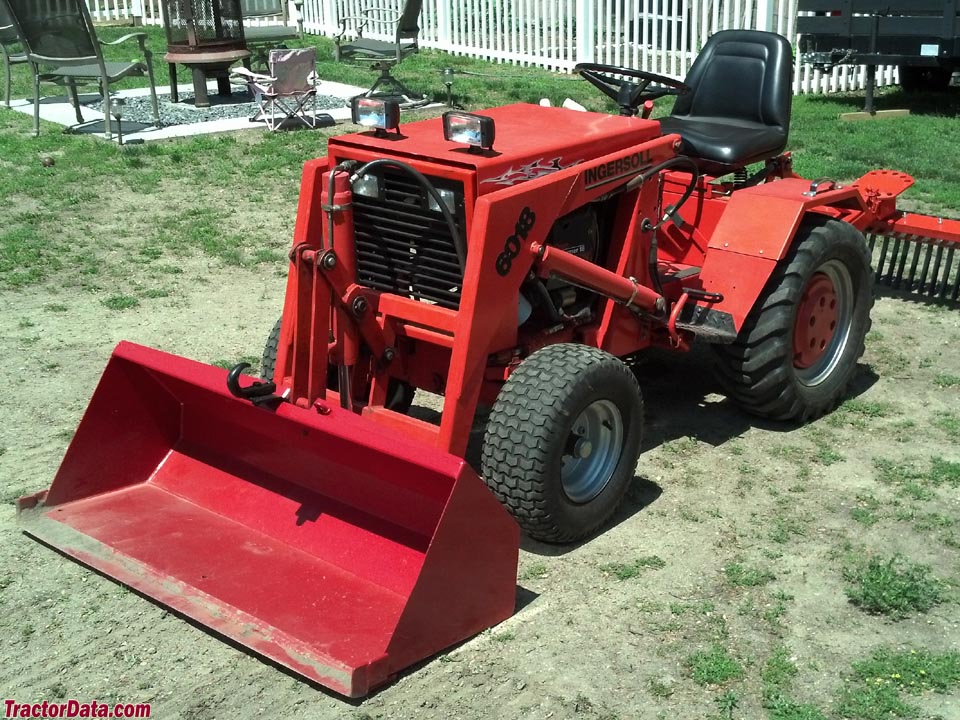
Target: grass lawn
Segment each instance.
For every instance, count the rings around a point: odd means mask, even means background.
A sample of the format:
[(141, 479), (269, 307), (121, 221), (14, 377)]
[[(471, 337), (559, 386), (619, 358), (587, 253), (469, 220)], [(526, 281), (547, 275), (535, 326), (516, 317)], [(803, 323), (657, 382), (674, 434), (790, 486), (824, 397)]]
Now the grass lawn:
[[(103, 238), (97, 231), (97, 213), (118, 190), (132, 198), (150, 198), (152, 217), (142, 250), (149, 253), (165, 248), (181, 253), (199, 247), (231, 264), (249, 264), (272, 259), (283, 244), (264, 240), (252, 253), (239, 249), (246, 239), (234, 232), (221, 233), (212, 241), (207, 230), (220, 219), (200, 189), (222, 189), (247, 188), (254, 201), (293, 209), (301, 163), (322, 153), (324, 136), (350, 129), (341, 127), (312, 133), (245, 133), (241, 136), (203, 137), (119, 149), (93, 138), (64, 136), (56, 126), (44, 124), (40, 139), (30, 137), (30, 117), (5, 111), (0, 117), (0, 196), (10, 199), (0, 210), (0, 287), (16, 287), (39, 282), (66, 264), (81, 268), (75, 280), (82, 285), (103, 265), (105, 252), (116, 238)], [(795, 99), (790, 145), (798, 172), (807, 176), (852, 180), (870, 169), (886, 167), (907, 171), (918, 179), (906, 197), (920, 206), (960, 215), (960, 164), (943, 159), (960, 157), (960, 133), (955, 116), (960, 105), (960, 93), (909, 98), (894, 89), (879, 96), (878, 107), (898, 107), (910, 102), (915, 115), (878, 122), (840, 122), (837, 114), (861, 107), (861, 96), (803, 96)], [(398, 75), (416, 90), (445, 99), (441, 69), (455, 67), (454, 101), (470, 110), (549, 97), (556, 105), (568, 96), (597, 112), (615, 109), (595, 89), (577, 78), (536, 69), (489, 63), (426, 50), (399, 65)], [(372, 70), (332, 62), (332, 43), (325, 38), (309, 38), (320, 49), (319, 77), (369, 86), (374, 76)], [(159, 83), (166, 82), (166, 69), (162, 61), (163, 34), (160, 28), (147, 27)], [(32, 85), (26, 65), (14, 67), (14, 97), (28, 97)], [(110, 59), (132, 59), (136, 44), (107, 48)], [(103, 27), (99, 33), (104, 40), (116, 39), (130, 28)], [(143, 85), (146, 78), (129, 78), (116, 87)], [(669, 98), (658, 103), (657, 114), (669, 112)], [(55, 167), (43, 167), (42, 157), (53, 158)], [(185, 214), (192, 222), (179, 222)]]

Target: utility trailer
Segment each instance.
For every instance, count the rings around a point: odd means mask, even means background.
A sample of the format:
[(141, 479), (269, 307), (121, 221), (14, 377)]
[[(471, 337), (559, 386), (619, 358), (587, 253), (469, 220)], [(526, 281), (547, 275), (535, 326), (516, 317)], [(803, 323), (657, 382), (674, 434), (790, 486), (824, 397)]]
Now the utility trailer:
[(839, 65), (867, 65), (867, 88), (866, 111), (872, 113), (876, 66), (898, 65), (901, 85), (905, 91), (946, 89), (955, 70), (960, 68), (960, 3), (956, 0), (902, 0), (895, 2), (888, 0), (798, 0), (797, 31), (800, 35), (799, 46), (802, 61), (824, 69)]

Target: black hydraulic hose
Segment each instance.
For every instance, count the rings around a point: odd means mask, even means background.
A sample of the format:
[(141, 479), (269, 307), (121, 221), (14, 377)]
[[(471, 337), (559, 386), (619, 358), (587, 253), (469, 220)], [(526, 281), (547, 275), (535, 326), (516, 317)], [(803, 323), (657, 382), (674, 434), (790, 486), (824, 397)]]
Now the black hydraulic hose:
[(652, 232), (652, 236), (648, 261), (648, 269), (654, 288), (662, 297), (664, 293), (657, 269), (657, 258), (658, 252), (656, 232), (691, 196), (699, 181), (699, 170), (694, 161), (686, 156), (675, 156), (653, 167), (629, 181), (626, 186), (626, 190), (633, 190), (666, 169), (685, 165), (691, 173), (691, 179), (678, 201), (672, 205), (668, 206), (660, 220), (655, 225), (646, 218), (642, 224), (643, 230)]
[(381, 158), (369, 162), (363, 165), (354, 172), (350, 179), (352, 184), (356, 179), (363, 176), (374, 168), (384, 166), (396, 168), (412, 176), (424, 189), (427, 193), (437, 204), (450, 232), (459, 261), (461, 272), (465, 274), (466, 254), (466, 246), (458, 229), (453, 215), (427, 177), (408, 164), (392, 159)]

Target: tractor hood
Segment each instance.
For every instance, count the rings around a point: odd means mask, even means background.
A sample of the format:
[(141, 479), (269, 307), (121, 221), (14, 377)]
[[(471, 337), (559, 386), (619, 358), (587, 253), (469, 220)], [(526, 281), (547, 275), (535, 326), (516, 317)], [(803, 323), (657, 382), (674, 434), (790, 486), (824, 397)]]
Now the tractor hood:
[(657, 121), (526, 104), (515, 104), (474, 113), (492, 118), (496, 126), (495, 140), (491, 151), (472, 151), (462, 144), (444, 140), (441, 117), (401, 125), (399, 134), (390, 133), (387, 137), (377, 137), (374, 132), (365, 132), (331, 138), (328, 150), (330, 157), (339, 161), (341, 148), (351, 157), (358, 149), (380, 157), (390, 157), (406, 161), (417, 160), (475, 171), (480, 195), (520, 183), (655, 138), (661, 134), (660, 125)]

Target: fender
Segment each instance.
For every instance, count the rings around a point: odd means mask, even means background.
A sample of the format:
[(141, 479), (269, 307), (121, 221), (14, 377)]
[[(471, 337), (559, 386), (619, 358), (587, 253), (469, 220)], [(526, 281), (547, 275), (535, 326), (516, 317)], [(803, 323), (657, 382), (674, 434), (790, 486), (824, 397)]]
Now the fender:
[(805, 217), (812, 212), (849, 222), (862, 231), (877, 221), (876, 215), (869, 203), (864, 185), (865, 178), (844, 186), (828, 181), (819, 185), (800, 178), (787, 178), (736, 191), (732, 194), (709, 242), (699, 278), (703, 290), (723, 296), (722, 302), (698, 304), (689, 308), (682, 317), (686, 325), (694, 315), (708, 314), (707, 324), (716, 326), (716, 340), (732, 342), (742, 327), (756, 300), (762, 293), (778, 262), (786, 256)]

